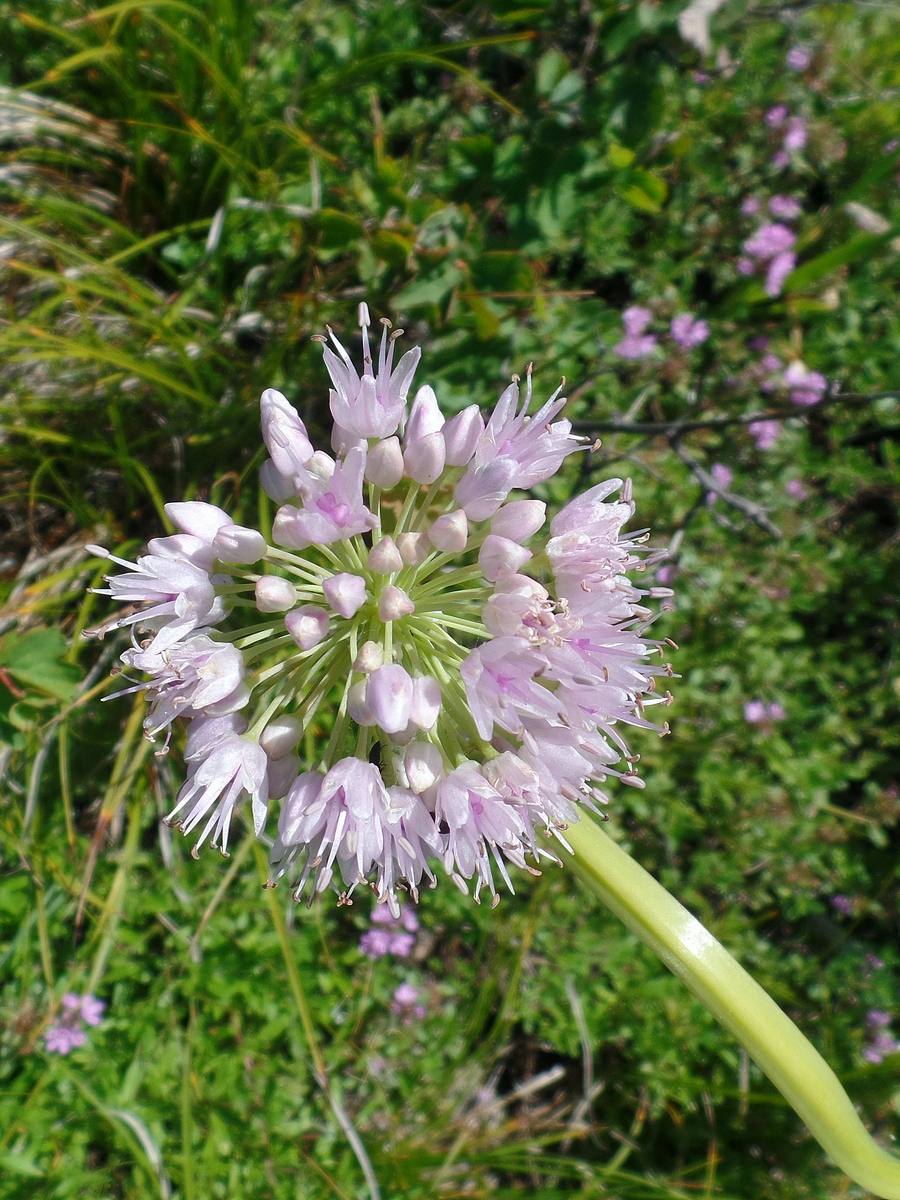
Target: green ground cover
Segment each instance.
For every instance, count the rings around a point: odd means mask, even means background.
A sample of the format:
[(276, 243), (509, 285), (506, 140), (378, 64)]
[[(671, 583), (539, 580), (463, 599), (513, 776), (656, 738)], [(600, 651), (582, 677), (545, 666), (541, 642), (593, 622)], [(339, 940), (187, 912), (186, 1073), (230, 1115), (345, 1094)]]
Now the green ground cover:
[[(385, 1196), (814, 1197), (863, 1195), (832, 1169), (789, 1108), (685, 989), (563, 870), (522, 878), (493, 912), (443, 885), (423, 896), (413, 954), (372, 961), (358, 951), (369, 905), (292, 907), (285, 890), (264, 892), (261, 851), (239, 826), (229, 862), (190, 850), (160, 824), (184, 773), (178, 750), (160, 759), (140, 736), (141, 698), (99, 703), (121, 642), (81, 636), (112, 610), (86, 591), (103, 573), (82, 547), (96, 540), (130, 553), (164, 529), (164, 500), (205, 498), (264, 528), (272, 515), (260, 486), (259, 391), (281, 387), (326, 445), (327, 378), (311, 336), (329, 324), (350, 335), (359, 299), (403, 325), (447, 411), (488, 403), (531, 359), (542, 396), (567, 377), (572, 419), (604, 444), (543, 488), (551, 504), (611, 474), (633, 477), (640, 524), (673, 553), (666, 570), (677, 595), (657, 628), (675, 642), (671, 738), (636, 737), (646, 790), (615, 789), (608, 828), (738, 956), (824, 1053), (885, 1142), (898, 1130), (900, 1058), (872, 1062), (873, 1012), (888, 1012), (900, 1033), (898, 932), (900, 435), (900, 18), (888, 4), (728, 4), (712, 18), (709, 54), (678, 31), (682, 3), (281, 3), (34, 0), (0, 7), (1, 496), (0, 561), (0, 1197), (354, 1197), (368, 1194), (357, 1160), (319, 1084), (322, 1070), (365, 1144)], [(773, 195), (795, 198), (796, 265), (777, 296), (738, 264)], [(46, 1032), (64, 992), (95, 993), (108, 1007), (83, 1048), (48, 1054)], [(657, 345), (642, 359), (616, 354), (626, 306), (646, 306)], [(797, 360), (829, 381), (815, 405), (793, 403), (782, 370)], [(682, 351), (668, 331), (684, 311), (709, 322), (709, 339)], [(416, 985), (427, 1013), (405, 1022), (390, 1006), (400, 983)], [(806, 141), (775, 163), (790, 120), (802, 121)], [(751, 423), (777, 420), (771, 444)]]

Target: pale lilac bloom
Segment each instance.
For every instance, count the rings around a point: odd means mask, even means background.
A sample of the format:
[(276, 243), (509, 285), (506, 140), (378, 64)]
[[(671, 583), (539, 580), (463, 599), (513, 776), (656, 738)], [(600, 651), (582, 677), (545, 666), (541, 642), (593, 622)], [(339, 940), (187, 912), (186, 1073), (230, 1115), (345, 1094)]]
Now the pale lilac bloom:
[(765, 290), (768, 296), (774, 298), (780, 295), (786, 281), (796, 266), (796, 255), (790, 251), (783, 251), (775, 256), (769, 264), (765, 284)]
[(790, 389), (790, 399), (795, 404), (805, 406), (813, 406), (821, 401), (827, 389), (827, 380), (821, 373), (811, 370), (800, 360), (794, 360), (785, 370), (783, 374), (783, 383)]
[(755, 441), (758, 450), (763, 451), (770, 450), (777, 440), (782, 430), (781, 421), (767, 419), (750, 423), (748, 428)]
[(767, 353), (762, 359), (760, 364), (763, 370), (770, 372), (779, 371), (783, 365), (782, 361), (778, 356), (773, 353)]
[(796, 236), (790, 228), (778, 223), (769, 223), (758, 228), (744, 243), (743, 248), (746, 254), (761, 260), (769, 260), (782, 253), (791, 249), (796, 240)]
[(810, 64), (812, 60), (812, 53), (807, 49), (800, 46), (796, 46), (790, 49), (786, 57), (786, 64), (791, 70), (802, 71), (806, 69)]
[(743, 215), (748, 216), (756, 215), (761, 210), (761, 201), (756, 197), (746, 197), (741, 205), (741, 211)]
[[(230, 823), (239, 805), (250, 804), (254, 834), (261, 835), (270, 802), (281, 800), (270, 883), (287, 876), (296, 899), (333, 887), (347, 904), (360, 886), (372, 889), (382, 906), (362, 944), (364, 954), (409, 953), (413, 932), (397, 891), (416, 897), (424, 879), (433, 884), (438, 863), (460, 889), (498, 901), (497, 878), (512, 888), (512, 867), (532, 871), (586, 808), (608, 803), (600, 788), (609, 778), (642, 787), (624, 733), (630, 725), (667, 732), (647, 719), (647, 707), (672, 698), (659, 692), (648, 658), (657, 646), (641, 636), (652, 611), (642, 602), (672, 596), (663, 576), (641, 589), (627, 574), (663, 561), (622, 529), (634, 512), (630, 483), (611, 479), (569, 502), (552, 520), (546, 547), (525, 548), (547, 519), (544, 500), (508, 497), (551, 478), (569, 454), (585, 446), (561, 414), (562, 388), (532, 415), (530, 367), (522, 403), (516, 376), (486, 420), (474, 404), (446, 423), (432, 388), (419, 388), (401, 439), (392, 432), (401, 427), (417, 351), (394, 368), (385, 338), (377, 378), (367, 360), (358, 375), (343, 352), (325, 354), (334, 381), (332, 455), (314, 448), (295, 409), (274, 389), (264, 395), (261, 412), (268, 458), (260, 482), (278, 503), (271, 546), (257, 531), (234, 525), (224, 510), (192, 501), (169, 513), (180, 533), (151, 542), (151, 552), (115, 579), (114, 595), (151, 606), (134, 620), (149, 626), (157, 637), (125, 652), (125, 663), (149, 679), (126, 690), (147, 690), (153, 700), (145, 724), (151, 734), (187, 718), (186, 778), (168, 820), (184, 830), (227, 850)], [(301, 764), (300, 743), (335, 697), (312, 763)], [(645, 339), (650, 311), (633, 305), (622, 316), (627, 336)], [(553, 591), (527, 574), (532, 555), (551, 566)], [(697, 344), (707, 330), (685, 313), (684, 335)], [(362, 312), (364, 358), (368, 359), (367, 311)], [(213, 628), (229, 615), (227, 633)], [(227, 560), (229, 576), (214, 573)]]
[(882, 1010), (869, 1010), (866, 1015), (866, 1024), (870, 1040), (869, 1044), (863, 1051), (863, 1056), (869, 1063), (876, 1064), (881, 1063), (885, 1057), (900, 1053), (900, 1044), (888, 1030), (893, 1018), (890, 1013)]
[(326, 345), (322, 350), (334, 388), (329, 401), (335, 424), (354, 438), (385, 438), (395, 433), (404, 418), (407, 397), (421, 354), (419, 347), (408, 351), (394, 368), (393, 361), (395, 343), (398, 333), (388, 335), (388, 323), (384, 324), (379, 354), (378, 373), (374, 373), (368, 334), (370, 320), (367, 305), (359, 305), (359, 320), (363, 345), (364, 374), (360, 377), (344, 347), (329, 329), (329, 335), (336, 349), (337, 355)]
[(661, 566), (656, 573), (656, 578), (658, 583), (664, 585), (668, 585), (674, 582), (677, 574), (677, 567), (673, 564)]
[(753, 274), (755, 270), (755, 264), (752, 259), (745, 257), (740, 257), (736, 264), (737, 273), (743, 276), (748, 276)]
[(754, 700), (747, 702), (744, 706), (744, 717), (747, 722), (753, 724), (759, 724), (765, 721), (767, 717), (766, 705), (761, 700)]
[(883, 154), (890, 154), (900, 148), (900, 139), (892, 139), (883, 146)]
[(779, 104), (768, 110), (764, 118), (766, 125), (772, 128), (777, 128), (784, 124), (788, 117), (788, 110), (785, 105)]
[(395, 990), (391, 1005), (391, 1010), (394, 1014), (403, 1018), (404, 1022), (408, 1024), (414, 1019), (422, 1020), (426, 1015), (426, 1007), (418, 1001), (421, 994), (420, 990), (408, 982), (404, 982)]
[(686, 350), (698, 346), (709, 338), (709, 326), (705, 320), (694, 318), (692, 314), (686, 313), (675, 317), (671, 323), (671, 333), (673, 338), (681, 348)]
[(779, 220), (789, 220), (794, 219), (800, 215), (802, 211), (800, 204), (793, 197), (777, 194), (769, 200), (768, 207), (771, 214)]
[(805, 499), (809, 495), (808, 490), (801, 480), (797, 479), (793, 479), (786, 482), (785, 489), (786, 494), (796, 499), (801, 500)]
[(189, 835), (206, 817), (206, 822), (192, 851), (194, 858), (208, 837), (212, 834), (211, 845), (226, 854), (231, 818), (244, 797), (249, 795), (254, 830), (258, 836), (264, 826), (269, 796), (267, 755), (259, 744), (241, 736), (231, 735), (218, 742), (206, 757), (189, 776), (178, 795), (175, 807), (165, 820)]
[(883, 960), (877, 956), (871, 953), (866, 953), (865, 960), (867, 966), (874, 970), (879, 970), (884, 968), (885, 964)]
[[(733, 480), (733, 470), (725, 464), (715, 463), (710, 467), (710, 473), (715, 481), (723, 491), (727, 491), (730, 487)], [(711, 504), (715, 502), (718, 497), (718, 493), (711, 491), (707, 494), (707, 503)]]
[(783, 169), (790, 165), (790, 158), (786, 151), (782, 149), (775, 152), (772, 157), (771, 162), (772, 166), (778, 169)]
[(783, 145), (785, 151), (797, 151), (801, 150), (805, 147), (807, 140), (807, 130), (806, 125), (802, 118), (798, 117), (792, 117), (788, 123), (788, 127), (784, 138)]
[(277, 544), (296, 550), (302, 550), (314, 544), (325, 545), (370, 531), (377, 520), (363, 502), (362, 489), (366, 453), (358, 447), (352, 447), (344, 459), (336, 464), (330, 478), (324, 481), (313, 478), (308, 484), (302, 509), (286, 503), (279, 509), (273, 524), (273, 537)]
[(852, 899), (842, 894), (834, 894), (830, 899), (831, 905), (842, 914), (846, 916), (853, 916), (855, 909)]
[(106, 1003), (87, 993), (84, 997), (68, 992), (61, 998), (61, 1012), (56, 1021), (48, 1027), (45, 1035), (47, 1052), (64, 1055), (86, 1043), (86, 1035), (81, 1025), (98, 1026), (101, 1022)]
[(622, 312), (622, 320), (625, 336), (614, 348), (614, 351), (622, 357), (634, 360), (646, 357), (652, 353), (657, 343), (655, 335), (645, 335), (644, 330), (652, 319), (652, 313), (642, 306), (631, 305)]

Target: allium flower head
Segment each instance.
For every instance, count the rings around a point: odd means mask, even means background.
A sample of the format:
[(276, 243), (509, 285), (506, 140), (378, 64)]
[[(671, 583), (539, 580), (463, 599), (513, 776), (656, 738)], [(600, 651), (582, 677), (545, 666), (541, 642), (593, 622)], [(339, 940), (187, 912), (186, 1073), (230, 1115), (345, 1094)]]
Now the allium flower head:
[[(497, 878), (513, 887), (509, 865), (534, 872), (581, 810), (607, 803), (600, 786), (613, 776), (640, 787), (623, 731), (628, 725), (654, 729), (644, 710), (671, 697), (658, 695), (648, 658), (662, 648), (641, 635), (650, 615), (643, 599), (672, 595), (667, 587), (638, 588), (627, 575), (643, 568), (641, 536), (621, 533), (634, 511), (629, 483), (612, 479), (575, 498), (554, 517), (541, 552), (547, 505), (527, 494), (582, 446), (563, 417), (561, 388), (533, 412), (531, 368), (522, 389), (516, 376), (488, 414), (474, 405), (446, 421), (432, 387), (420, 385), (407, 409), (418, 349), (392, 363), (396, 338), (385, 322), (376, 372), (368, 336), (369, 314), (361, 305), (362, 370), (336, 338), (321, 339), (332, 384), (333, 456), (314, 447), (298, 413), (281, 393), (268, 389), (261, 400), (263, 437), (270, 456), (262, 468), (262, 485), (277, 504), (271, 544), (209, 504), (172, 505), (167, 511), (182, 533), (151, 542), (150, 553), (109, 578), (104, 594), (146, 606), (118, 623), (149, 632), (122, 655), (126, 666), (145, 677), (124, 690), (146, 689), (152, 699), (143, 727), (151, 739), (187, 720), (186, 778), (167, 821), (226, 853), (234, 813), (246, 804), (258, 836), (279, 804), (270, 883), (289, 877), (297, 899), (334, 887), (345, 903), (360, 886), (369, 886), (391, 915), (363, 936), (363, 954), (410, 953), (415, 926), (396, 896), (400, 887), (412, 896), (442, 868), (462, 890), (497, 898)], [(651, 314), (635, 307), (625, 313), (627, 335), (640, 337)], [(688, 318), (696, 345), (704, 323)]]

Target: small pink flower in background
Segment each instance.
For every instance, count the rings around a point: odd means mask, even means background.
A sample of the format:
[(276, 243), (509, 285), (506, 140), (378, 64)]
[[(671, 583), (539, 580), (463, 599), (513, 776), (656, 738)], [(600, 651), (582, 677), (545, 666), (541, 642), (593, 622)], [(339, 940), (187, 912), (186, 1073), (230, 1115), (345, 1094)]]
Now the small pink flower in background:
[(796, 236), (790, 228), (779, 223), (770, 223), (759, 227), (744, 243), (743, 248), (746, 254), (754, 258), (765, 261), (771, 259), (784, 252), (790, 250), (796, 240)]
[(900, 148), (900, 139), (892, 139), (883, 146), (883, 153), (886, 155), (890, 154)]
[(420, 990), (408, 982), (404, 982), (395, 990), (391, 1005), (391, 1011), (396, 1015), (401, 1017), (405, 1023), (409, 1023), (414, 1019), (423, 1019), (426, 1015), (426, 1009), (424, 1005), (418, 1002)]
[(790, 158), (786, 151), (782, 150), (778, 150), (772, 157), (771, 162), (772, 166), (778, 169), (783, 169), (790, 165)]
[(767, 704), (759, 700), (751, 700), (744, 705), (744, 719), (751, 724), (762, 724), (785, 719), (786, 713), (782, 706), (776, 702)]
[(783, 383), (790, 389), (790, 398), (793, 404), (805, 406), (813, 406), (821, 401), (827, 388), (827, 380), (821, 373), (811, 370), (800, 360), (794, 360), (785, 370), (783, 376)]
[(393, 917), (387, 905), (378, 905), (371, 914), (371, 921), (377, 927), (365, 932), (360, 940), (359, 949), (362, 954), (374, 960), (389, 955), (400, 957), (407, 957), (411, 954), (415, 944), (415, 934), (419, 927), (419, 923), (415, 910), (408, 906), (401, 907), (399, 917)]
[(891, 1014), (882, 1010), (870, 1010), (866, 1016), (866, 1023), (871, 1043), (863, 1049), (863, 1056), (869, 1063), (876, 1064), (881, 1063), (886, 1056), (900, 1052), (900, 1043), (887, 1031), (892, 1022)]
[(758, 450), (763, 451), (771, 449), (780, 435), (782, 427), (780, 422), (775, 420), (764, 420), (750, 423), (749, 430), (755, 441)]
[(873, 970), (879, 970), (884, 968), (885, 964), (883, 960), (877, 956), (871, 953), (867, 953), (865, 956), (866, 965)]
[(704, 320), (694, 318), (689, 312), (675, 317), (671, 323), (671, 333), (673, 338), (682, 349), (690, 349), (698, 346), (708, 339), (710, 333), (708, 323)]
[(796, 46), (789, 51), (786, 57), (786, 64), (791, 70), (800, 71), (804, 71), (810, 64), (812, 60), (812, 55), (810, 51), (804, 47)]
[(759, 199), (755, 197), (748, 197), (741, 203), (741, 211), (743, 215), (750, 216), (755, 215), (761, 210), (761, 203)]
[(780, 295), (786, 281), (796, 266), (796, 255), (790, 251), (783, 251), (775, 256), (771, 261), (768, 267), (765, 284), (765, 290), (767, 295), (774, 298)]
[(652, 319), (652, 313), (642, 306), (632, 305), (622, 312), (622, 321), (626, 337), (613, 348), (621, 357), (634, 360), (646, 357), (652, 353), (657, 343), (655, 336), (645, 335), (643, 331)]
[(839, 912), (847, 916), (852, 916), (854, 913), (854, 905), (852, 900), (847, 896), (840, 894), (835, 894), (830, 899), (831, 905)]
[(699, 85), (705, 85), (711, 81), (711, 76), (705, 72), (701, 71), (694, 71), (692, 74), (692, 78), (695, 83)]
[(777, 128), (784, 124), (788, 117), (788, 110), (785, 105), (780, 104), (773, 107), (766, 113), (764, 118), (766, 125), (772, 128)]
[(800, 204), (793, 197), (777, 194), (772, 196), (768, 203), (769, 212), (779, 220), (789, 220), (798, 217), (802, 211)]
[(736, 268), (739, 275), (748, 276), (753, 274), (755, 269), (755, 265), (752, 259), (743, 257), (737, 261)]
[(774, 372), (780, 370), (783, 364), (780, 358), (776, 355), (772, 353), (767, 353), (761, 361), (761, 367), (768, 372)]
[(85, 1045), (86, 1035), (82, 1026), (96, 1026), (100, 1024), (106, 1003), (89, 994), (82, 996), (72, 993), (66, 993), (61, 999), (61, 1012), (57, 1020), (46, 1031), (46, 1048), (48, 1052), (66, 1055), (73, 1049)]
[(808, 490), (801, 480), (797, 479), (792, 479), (786, 483), (785, 488), (786, 494), (796, 499), (800, 500), (804, 499), (809, 495)]
[(668, 585), (674, 581), (678, 570), (674, 564), (668, 564), (660, 567), (656, 573), (656, 579), (659, 584)]
[(724, 464), (716, 463), (711, 468), (711, 474), (716, 481), (722, 488), (727, 490), (730, 486), (733, 480), (733, 470)]
[(805, 147), (807, 140), (807, 131), (805, 123), (801, 118), (795, 117), (790, 119), (783, 143), (783, 146), (786, 151), (797, 151), (801, 150)]

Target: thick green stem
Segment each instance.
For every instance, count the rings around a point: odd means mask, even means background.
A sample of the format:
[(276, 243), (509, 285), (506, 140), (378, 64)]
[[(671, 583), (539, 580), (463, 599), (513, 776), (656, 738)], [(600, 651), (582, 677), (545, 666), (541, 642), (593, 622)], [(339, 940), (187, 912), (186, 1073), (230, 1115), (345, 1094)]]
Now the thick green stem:
[(683, 906), (593, 822), (584, 818), (566, 831), (580, 873), (620, 920), (649, 946), (743, 1047), (785, 1097), (835, 1163), (855, 1181), (884, 1200), (900, 1200), (900, 1160), (878, 1146), (866, 1130), (835, 1074), (794, 1024), (763, 989)]

